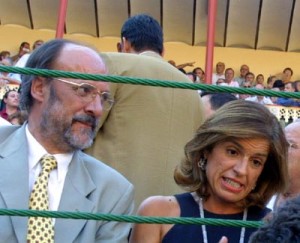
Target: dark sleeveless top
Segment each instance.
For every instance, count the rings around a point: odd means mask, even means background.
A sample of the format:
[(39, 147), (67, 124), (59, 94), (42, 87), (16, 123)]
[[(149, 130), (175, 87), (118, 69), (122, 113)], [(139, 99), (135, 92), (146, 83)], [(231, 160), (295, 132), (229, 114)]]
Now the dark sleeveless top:
[[(178, 224), (173, 226), (167, 233), (163, 239), (161, 243), (198, 243), (203, 242), (202, 230), (201, 225), (182, 225)], [(209, 243), (218, 243), (222, 236), (226, 236), (230, 243), (239, 243), (240, 238), (241, 228), (239, 227), (215, 226), (210, 226), (206, 225), (207, 237)], [(190, 193), (183, 193), (183, 194), (174, 195), (179, 204), (181, 212), (180, 217), (200, 217), (200, 213), (199, 206), (196, 202), (193, 197)], [(249, 207), (248, 210), (247, 220), (253, 220), (258, 221), (268, 214), (271, 210), (267, 208), (261, 209), (258, 207)], [(231, 214), (225, 215), (221, 214), (215, 214), (204, 210), (204, 214), (205, 218), (231, 219), (236, 220), (243, 220), (243, 212), (236, 214)], [(258, 229), (256, 228), (246, 228), (244, 242), (248, 242), (250, 235)]]

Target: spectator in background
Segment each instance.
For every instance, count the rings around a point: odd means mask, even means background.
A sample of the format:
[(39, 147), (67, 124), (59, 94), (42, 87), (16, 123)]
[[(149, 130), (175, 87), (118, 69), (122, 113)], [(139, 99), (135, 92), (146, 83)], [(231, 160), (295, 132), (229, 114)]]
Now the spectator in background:
[(0, 56), (0, 61), (4, 60), (5, 59), (10, 59), (10, 52), (8, 51), (1, 51)]
[(20, 58), (25, 54), (30, 52), (30, 44), (27, 42), (22, 42), (20, 45), (19, 50), (17, 54), (11, 57), (13, 64), (14, 66)]
[(267, 80), (267, 83), (266, 88), (268, 89), (272, 89), (275, 81), (276, 81), (277, 77), (275, 76), (269, 76)]
[(284, 69), (283, 72), (282, 79), (284, 83), (290, 82), (293, 75), (293, 70), (289, 67), (288, 67)]
[(245, 81), (243, 82), (250, 82), (252, 88), (255, 84), (255, 81), (254, 83), (255, 79), (255, 75), (251, 72), (248, 72), (245, 76)]
[[(15, 65), (17, 67), (25, 67), (26, 64), (31, 54), (32, 53), (27, 52), (29, 53), (24, 54)], [(33, 51), (37, 48), (41, 46), (44, 42), (43, 40), (36, 40), (33, 45)]]
[[(242, 87), (244, 88), (248, 88), (246, 89), (251, 88), (252, 88), (251, 82), (249, 81), (245, 81)], [(239, 99), (244, 99), (244, 100), (252, 96), (248, 94), (239, 94)]]
[(261, 85), (265, 86), (264, 82), (264, 78), (263, 74), (258, 74), (256, 77), (256, 83), (254, 84), (263, 84)]
[[(278, 97), (270, 97), (270, 98), (274, 105), (275, 103), (276, 105), (278, 98)], [(281, 90), (277, 87), (270, 89), (273, 91), (279, 91)]]
[(204, 112), (205, 118), (206, 119), (216, 112), (215, 111), (221, 107), (228, 102), (235, 100), (237, 100), (237, 98), (233, 95), (229, 93), (217, 93), (207, 92), (205, 91), (201, 93), (201, 99), (203, 103), (204, 108)]
[(225, 80), (225, 78), (220, 78), (216, 81), (216, 85), (227, 86), (228, 86), (228, 85)]
[(285, 135), (287, 140), (289, 144), (288, 157), (288, 166), (289, 182), (288, 186), (284, 192), (279, 195), (275, 206), (277, 207), (285, 201), (289, 199), (294, 198), (300, 195), (300, 120), (296, 120), (296, 121), (291, 123), (285, 127)]
[(7, 120), (8, 120), (9, 115), (10, 115), (18, 111), (19, 111), (19, 94), (18, 92), (13, 90), (9, 90), (4, 94), (3, 99), (1, 102), (0, 115), (3, 118)]
[(197, 81), (197, 77), (196, 74), (192, 72), (188, 72), (187, 74), (186, 72), (187, 77), (194, 83), (198, 82)]
[(296, 80), (295, 82), (294, 80), (295, 90), (296, 92), (300, 92), (300, 80)]
[(274, 84), (273, 82), (273, 87), (271, 88), (277, 88), (281, 91), (284, 91), (285, 86), (283, 81), (281, 80), (275, 80)]
[(44, 44), (44, 41), (40, 39), (38, 40), (36, 40), (33, 45), (33, 50), (37, 49), (39, 47)]
[(266, 223), (257, 230), (250, 238), (249, 243), (296, 243), (300, 242), (300, 196), (292, 199), (288, 201), (272, 214), (270, 219), (268, 219)]
[(241, 65), (240, 69), (240, 73), (239, 77), (236, 77), (235, 79), (238, 83), (241, 88), (243, 85), (244, 80), (245, 82), (245, 77), (246, 75), (250, 70), (248, 65), (244, 64), (242, 65)]
[[(29, 53), (24, 54), (17, 62), (15, 65), (15, 67), (25, 67), (28, 59), (29, 59), (29, 58), (31, 54), (31, 53), (27, 52)], [(45, 42), (42, 40), (36, 40), (33, 45), (33, 51), (35, 50), (43, 44)], [(12, 77), (13, 78), (16, 80), (19, 80), (20, 84), (22, 80), (21, 79), (21, 75), (19, 74), (13, 74)]]
[(239, 83), (238, 82), (234, 80), (234, 70), (231, 68), (227, 68), (225, 71), (225, 82), (229, 85), (227, 86), (235, 87), (239, 87)]
[(202, 68), (198, 67), (194, 68), (192, 72), (195, 74), (196, 74), (197, 78), (197, 82), (200, 83), (205, 83), (205, 73)]
[(290, 82), (285, 83), (284, 86), (284, 91), (287, 92), (295, 92), (295, 83), (290, 81)]
[(224, 79), (225, 79), (225, 75), (224, 73), (225, 67), (225, 63), (221, 62), (218, 62), (216, 65), (216, 71), (217, 72), (213, 73), (212, 78), (212, 84), (216, 84), (217, 80), (221, 78)]
[[(261, 96), (257, 95), (255, 96), (249, 97), (245, 99), (245, 100), (259, 103), (263, 105), (269, 105), (273, 104), (273, 103), (269, 97)], [(255, 87), (255, 89), (264, 90), (264, 86), (260, 84), (257, 84)]]
[[(14, 78), (14, 74), (13, 73), (1, 72), (0, 73), (0, 87), (1, 85), (14, 84), (20, 85), (20, 81), (19, 80)], [(7, 58), (0, 61), (0, 65), (7, 66), (12, 66), (12, 63), (10, 59)]]
[[(276, 102), (276, 104), (289, 107), (292, 106), (296, 107), (299, 106), (300, 106), (300, 103), (295, 99), (291, 98), (287, 98), (279, 97)], [(294, 83), (290, 81), (291, 82), (286, 82), (284, 85), (284, 91), (287, 92), (295, 92), (295, 85)]]
[[(272, 76), (269, 78), (273, 77), (274, 80), (274, 77), (275, 77), (276, 80), (275, 80), (271, 89), (271, 90), (276, 91), (284, 91), (284, 84), (282, 80), (280, 80), (276, 79), (277, 77), (273, 76)], [(278, 99), (280, 98), (278, 97), (271, 97), (270, 99), (272, 100), (273, 104), (276, 104)], [(269, 82), (269, 79), (268, 80)]]

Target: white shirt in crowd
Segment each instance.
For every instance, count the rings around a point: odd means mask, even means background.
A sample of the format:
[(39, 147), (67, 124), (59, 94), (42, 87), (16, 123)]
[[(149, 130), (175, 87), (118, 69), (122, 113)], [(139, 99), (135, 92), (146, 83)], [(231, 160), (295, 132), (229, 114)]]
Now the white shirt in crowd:
[(261, 104), (264, 105), (269, 105), (273, 104), (273, 103), (269, 97), (262, 97), (264, 98), (259, 100), (257, 96), (252, 96), (254, 97), (249, 97), (244, 100), (256, 102)]
[(216, 84), (217, 80), (221, 78), (224, 79), (225, 79), (225, 75), (224, 74), (220, 75), (216, 74), (218, 73), (213, 73), (212, 78), (212, 84)]
[(0, 117), (0, 126), (7, 125), (13, 125), (11, 123), (4, 119), (5, 118)]
[[(30, 53), (27, 53), (23, 55), (17, 62), (14, 66), (17, 67), (21, 67), (21, 68), (25, 67), (28, 60), (30, 56)], [(21, 82), (22, 82), (21, 78), (21, 74), (15, 73), (14, 72), (11, 76), (11, 78), (15, 79)]]

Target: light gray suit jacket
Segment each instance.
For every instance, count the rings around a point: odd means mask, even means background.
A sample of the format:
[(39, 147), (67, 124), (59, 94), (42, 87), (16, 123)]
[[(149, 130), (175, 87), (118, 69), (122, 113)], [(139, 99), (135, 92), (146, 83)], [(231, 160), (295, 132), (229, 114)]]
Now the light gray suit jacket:
[[(133, 186), (122, 176), (116, 171), (97, 160), (85, 154), (80, 151), (76, 151), (69, 166), (58, 211), (65, 211), (103, 213), (126, 215), (133, 213)], [(21, 209), (28, 209), (29, 192), (28, 159), (28, 147), (25, 132), (25, 125), (21, 127), (17, 126), (4, 126), (0, 127), (0, 208)], [(108, 243), (127, 242), (127, 237), (130, 228), (130, 224), (124, 223), (87, 220), (56, 219), (55, 228), (55, 243), (78, 242), (86, 243), (91, 242), (104, 242)], [(27, 228), (28, 217), (18, 217), (0, 216), (0, 242), (26, 242)]]

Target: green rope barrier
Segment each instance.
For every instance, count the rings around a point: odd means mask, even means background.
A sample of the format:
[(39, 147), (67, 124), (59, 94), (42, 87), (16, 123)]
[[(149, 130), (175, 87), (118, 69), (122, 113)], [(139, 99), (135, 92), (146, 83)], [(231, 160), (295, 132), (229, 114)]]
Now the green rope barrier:
[(300, 92), (281, 92), (269, 90), (248, 89), (244, 88), (230, 87), (213, 85), (188, 83), (171, 81), (165, 80), (145, 79), (141, 78), (133, 78), (122, 76), (107, 75), (91, 74), (75, 72), (70, 72), (58, 70), (51, 70), (41, 69), (25, 68), (4, 66), (0, 66), (0, 71), (5, 72), (16, 73), (30, 75), (34, 75), (46, 77), (50, 77), (71, 78), (77, 79), (99, 81), (116, 83), (120, 83), (138, 85), (155, 86), (169, 88), (175, 88), (207, 91), (214, 92), (232, 93), (239, 94), (259, 95), (263, 96), (276, 97), (293, 98), (300, 99)]
[[(256, 95), (291, 98), (300, 98), (300, 93), (284, 92), (280, 92), (268, 90), (263, 90), (249, 89), (212, 85), (187, 83), (162, 80), (135, 78), (120, 76), (103, 75), (95, 74), (90, 74), (75, 72), (69, 72), (58, 70), (35, 69), (31, 68), (24, 68), (4, 66), (0, 66), (0, 71), (5, 72), (16, 73), (30, 75), (34, 75), (46, 77), (51, 77), (70, 78), (88, 80), (139, 85), (154, 86), (198, 90), (214, 92), (218, 92), (242, 94)], [(0, 209), (0, 215), (5, 216), (15, 216), (28, 217), (30, 216), (41, 217), (62, 218), (75, 219), (98, 220), (134, 223), (162, 224), (187, 224), (221, 226), (246, 227), (258, 228), (263, 225), (262, 221), (225, 220), (221, 219), (211, 219), (207, 218), (203, 219), (199, 218), (151, 217), (133, 216), (125, 216), (109, 214), (77, 212), (55, 211), (20, 210), (14, 209)]]
[(140, 216), (118, 215), (110, 214), (94, 213), (78, 212), (56, 211), (46, 211), (28, 210), (6, 209), (0, 209), (0, 215), (5, 216), (38, 217), (65, 218), (63, 219), (78, 219), (95, 220), (112, 221), (132, 223), (162, 224), (181, 224), (188, 225), (192, 224), (195, 225), (199, 225), (224, 226), (240, 227), (257, 228), (263, 225), (263, 221), (254, 221), (232, 220), (217, 219), (203, 218), (205, 219), (199, 218), (184, 217), (186, 218), (178, 217), (150, 217)]

